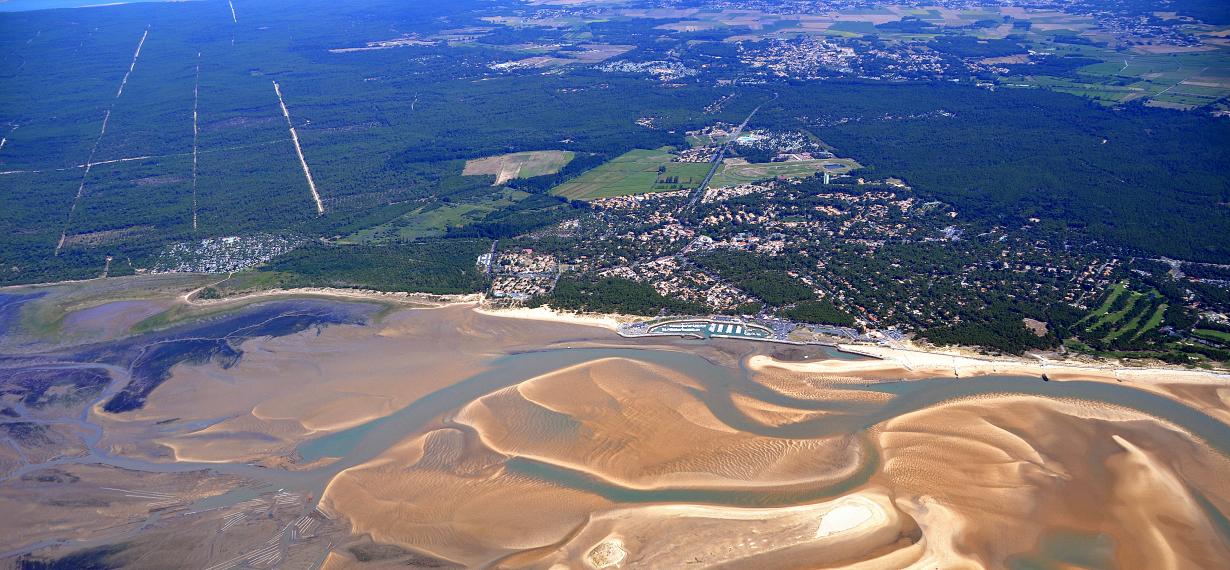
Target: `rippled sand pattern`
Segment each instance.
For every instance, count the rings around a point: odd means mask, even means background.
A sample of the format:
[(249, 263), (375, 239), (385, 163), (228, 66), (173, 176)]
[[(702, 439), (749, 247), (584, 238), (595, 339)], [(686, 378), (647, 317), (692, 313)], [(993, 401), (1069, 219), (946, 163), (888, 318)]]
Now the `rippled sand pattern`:
[[(233, 360), (181, 361), (137, 409), (111, 414), (100, 407), (105, 394), (66, 408), (20, 409), (24, 421), (2, 423), (0, 504), (36, 525), (0, 521), (6, 551), (41, 552), (50, 561), (92, 545), (121, 545), (94, 555), (114, 566), (169, 563), (168, 551), (195, 567), (451, 568), (472, 567), (566, 569), (641, 568), (1001, 568), (1176, 569), (1224, 567), (1230, 556), (1230, 425), (1230, 380), (1212, 375), (1058, 371), (1045, 383), (1026, 367), (1004, 372), (997, 362), (911, 354), (908, 361), (829, 359), (818, 349), (791, 362), (772, 360), (773, 346), (742, 341), (625, 340), (596, 324), (490, 315), (457, 305), (385, 312), (366, 320), (242, 340)], [(79, 327), (131, 306), (124, 305), (69, 315)]]

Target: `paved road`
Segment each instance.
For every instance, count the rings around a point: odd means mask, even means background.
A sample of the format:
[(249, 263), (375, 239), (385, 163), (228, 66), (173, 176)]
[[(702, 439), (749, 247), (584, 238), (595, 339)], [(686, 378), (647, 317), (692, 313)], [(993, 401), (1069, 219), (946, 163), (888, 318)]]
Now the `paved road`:
[(738, 138), (742, 131), (763, 105), (778, 98), (778, 94), (774, 93), (773, 98), (760, 105), (753, 109), (740, 125), (736, 128), (723, 145), (713, 159), (711, 167), (706, 176), (693, 192), (687, 205), (685, 211), (695, 207), (703, 196), (708, 185), (718, 169), (721, 165), (725, 155), (734, 140)]

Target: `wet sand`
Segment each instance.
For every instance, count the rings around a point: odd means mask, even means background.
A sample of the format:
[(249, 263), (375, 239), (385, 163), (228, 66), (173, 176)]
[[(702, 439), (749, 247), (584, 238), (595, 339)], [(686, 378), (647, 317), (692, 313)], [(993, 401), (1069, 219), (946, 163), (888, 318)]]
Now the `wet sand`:
[[(1184, 487), (1200, 488), (1225, 513), (1230, 489), (1216, 474), (1230, 466), (1225, 456), (1193, 440), (1189, 434), (1136, 412), (1080, 403), (1008, 396), (988, 396), (938, 406), (890, 420), (876, 430), (884, 459), (882, 472), (873, 479), (883, 481), (898, 492), (898, 505), (918, 522), (928, 538), (942, 538), (954, 552), (967, 552), (979, 567), (997, 566), (1009, 560), (1057, 563), (1065, 561), (1038, 549), (1048, 533), (1058, 529), (1088, 537), (1101, 537), (1115, 545), (1112, 556), (1093, 567), (1142, 568), (1182, 568), (1213, 567), (1230, 555), (1225, 538)], [(1079, 559), (1089, 554), (1074, 547), (1066, 556)]]
[(860, 463), (858, 445), (847, 437), (804, 439), (770, 438), (742, 432), (723, 423), (688, 388), (696, 384), (672, 370), (627, 359), (610, 358), (590, 362), (533, 379), (483, 397), (460, 411), (455, 420), (473, 428), (484, 446), (504, 455), (527, 458), (586, 473), (622, 487), (635, 489), (776, 487), (839, 479), (850, 474)]
[(882, 489), (871, 488), (830, 502), (771, 509), (739, 509), (698, 505), (657, 505), (609, 510), (595, 516), (553, 552), (536, 558), (532, 552), (502, 560), (502, 567), (570, 568), (579, 561), (582, 567), (597, 568), (637, 567), (656, 568), (715, 567), (803, 568), (830, 567), (866, 559), (885, 568), (917, 560), (920, 553), (910, 542), (917, 531), (909, 517), (902, 516)]
[[(243, 343), (244, 357), (235, 365), (178, 366), (169, 380), (154, 392), (145, 408), (109, 419), (116, 440), (132, 439), (148, 431), (126, 429), (126, 424), (147, 425), (173, 419), (178, 423), (209, 422), (208, 428), (153, 440), (171, 450), (176, 460), (213, 462), (256, 461), (293, 454), (295, 447), (306, 439), (350, 428), (391, 414), (419, 398), (485, 370), (485, 361), (494, 355), (549, 344), (562, 338), (551, 334), (551, 326), (543, 322), (483, 317), (464, 305), (399, 311), (367, 326), (332, 326), (316, 331), (281, 337), (256, 339)], [(579, 338), (602, 334), (597, 330), (574, 330)]]
[[(1171, 568), (1215, 567), (1230, 556), (1230, 481), (1229, 378), (1204, 372), (1130, 370), (864, 348), (883, 359), (830, 358), (758, 342), (620, 339), (611, 330), (617, 319), (563, 316), (541, 310), (487, 313), (455, 305), (384, 311), (362, 324), (336, 324), (242, 341), (237, 360), (181, 361), (138, 409), (110, 414), (97, 402), (77, 420), (42, 411), (31, 418), (51, 423), (46, 441), (30, 436), (24, 447), (0, 448), (0, 469), (24, 475), (0, 478), (0, 501), (38, 521), (25, 531), (3, 522), (6, 553), (37, 551), (48, 560), (85, 547), (123, 543), (119, 551), (100, 554), (124, 567), (182, 551), (194, 566), (294, 564), (332, 568), (431, 566), (523, 568), (1000, 568), (1004, 567)], [(93, 426), (103, 432), (85, 465), (71, 442)], [(117, 504), (109, 496), (136, 485), (145, 490), (142, 501)], [(48, 507), (57, 492), (73, 500)], [(151, 507), (165, 494), (178, 502)], [(78, 316), (76, 323), (120, 306)]]

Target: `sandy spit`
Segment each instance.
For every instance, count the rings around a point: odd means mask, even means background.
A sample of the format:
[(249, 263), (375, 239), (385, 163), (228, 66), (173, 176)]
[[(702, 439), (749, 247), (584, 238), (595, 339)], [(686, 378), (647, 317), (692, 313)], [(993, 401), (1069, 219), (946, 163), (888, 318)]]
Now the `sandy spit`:
[(875, 360), (829, 360), (806, 362), (783, 362), (759, 354), (748, 359), (748, 367), (758, 371), (768, 368), (777, 368), (795, 372), (843, 376), (889, 376), (913, 378), (935, 377), (1001, 375), (1040, 376), (1045, 374), (1052, 380), (1079, 379), (1110, 381), (1128, 381), (1159, 385), (1179, 383), (1208, 382), (1230, 382), (1230, 373), (1170, 368), (1124, 367), (1063, 361), (1010, 359), (1001, 359), (948, 352), (930, 351), (861, 345), (838, 345), (842, 351), (871, 357)]
[(483, 299), (483, 294), (453, 295), (435, 295), (422, 293), (388, 292), (371, 290), (319, 287), (312, 287), (285, 289), (276, 288), (216, 299), (197, 299), (199, 292), (212, 285), (207, 285), (184, 294), (181, 298), (183, 302), (193, 306), (206, 306), (223, 305), (257, 298), (291, 296), (315, 296), (335, 298), (347, 300), (393, 301), (447, 305), (462, 303), (478, 303)]

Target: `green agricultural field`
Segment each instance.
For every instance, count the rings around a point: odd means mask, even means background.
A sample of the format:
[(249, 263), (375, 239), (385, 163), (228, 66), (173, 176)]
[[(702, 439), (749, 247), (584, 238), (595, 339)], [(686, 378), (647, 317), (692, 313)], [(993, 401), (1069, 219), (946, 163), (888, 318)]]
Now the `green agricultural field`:
[[(856, 161), (849, 159), (833, 158), (827, 159), (773, 163), (749, 163), (730, 160), (725, 161), (710, 183), (710, 187), (716, 188), (733, 186), (781, 176), (789, 178), (804, 178), (820, 172), (827, 171), (834, 175), (846, 173), (861, 166)], [(840, 165), (840, 168), (825, 168), (825, 165)]]
[(851, 35), (876, 34), (878, 30), (872, 22), (858, 21), (837, 21), (827, 29), (833, 32), (845, 32)]
[(587, 172), (575, 179), (560, 185), (551, 190), (551, 194), (578, 200), (587, 200), (606, 197), (632, 195), (653, 192), (681, 190), (695, 188), (704, 178), (710, 166), (706, 163), (683, 163), (671, 162), (673, 155), (664, 150), (650, 150), (636, 149), (628, 152)]
[(1090, 98), (1105, 104), (1111, 104), (1123, 101), (1126, 97), (1143, 96), (1150, 92), (1140, 87), (1134, 87), (1091, 83), (1042, 75), (1026, 77), (1019, 80), (1022, 84), (1050, 89), (1056, 91)]
[[(1125, 56), (1099, 48), (1084, 46), (1064, 46), (1063, 51), (1109, 61), (1080, 68), (1079, 75), (1090, 83), (1052, 78), (1053, 85), (1046, 84), (1039, 78), (1029, 83), (1110, 102), (1116, 90), (1135, 92), (1167, 106), (1202, 106), (1230, 94), (1230, 82), (1225, 81), (1230, 72), (1226, 67), (1223, 51), (1170, 54), (1132, 54)], [(1134, 83), (1124, 87), (1113, 85), (1099, 85), (1100, 82), (1116, 82), (1134, 78)]]

